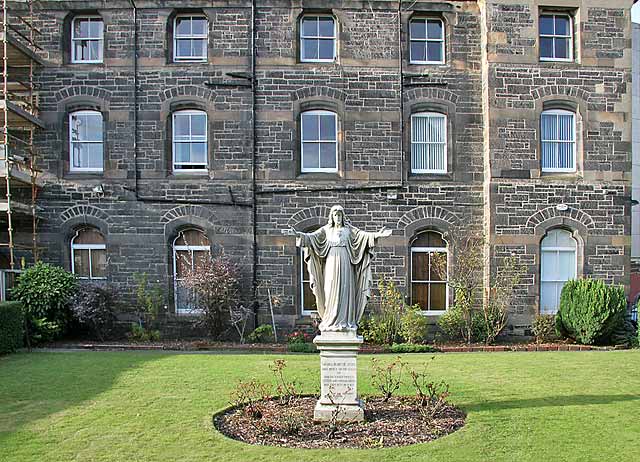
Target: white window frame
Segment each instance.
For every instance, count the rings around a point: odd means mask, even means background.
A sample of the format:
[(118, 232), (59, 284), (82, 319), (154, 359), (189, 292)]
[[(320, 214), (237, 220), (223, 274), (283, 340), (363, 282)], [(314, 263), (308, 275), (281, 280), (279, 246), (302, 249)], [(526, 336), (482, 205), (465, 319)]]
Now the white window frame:
[[(208, 58), (209, 32), (209, 19), (203, 14), (179, 14), (174, 18), (173, 25), (173, 62), (207, 62)], [(205, 40), (204, 56), (198, 57), (182, 57), (178, 55), (178, 40), (186, 40), (184, 39), (195, 40)], [(177, 28), (177, 23), (179, 19), (184, 19), (189, 18), (190, 20), (197, 19), (204, 19), (206, 23), (205, 33), (201, 34), (178, 35)]]
[[(539, 57), (540, 61), (570, 62), (574, 62), (574, 48), (575, 46), (574, 41), (573, 18), (569, 13), (546, 12), (542, 11), (539, 15), (538, 27), (539, 29), (538, 41), (539, 51)], [(544, 57), (541, 54), (541, 38), (547, 38), (569, 40), (568, 52), (568, 58)], [(555, 17), (564, 17), (568, 19), (569, 25), (568, 35), (548, 34), (542, 34), (540, 30), (540, 18), (543, 16), (549, 16), (553, 17), (554, 31), (555, 33)], [(555, 56), (555, 47), (554, 45), (553, 50)]]
[[(541, 112), (539, 120), (540, 140), (540, 164), (542, 172), (571, 173), (576, 171), (577, 153), (577, 141), (576, 118), (576, 113), (565, 109), (549, 109)], [(544, 115), (572, 115), (572, 127), (573, 141), (559, 140), (543, 140), (542, 135), (543, 137), (542, 121)], [(563, 168), (551, 168), (542, 166), (543, 158), (543, 149), (542, 147), (545, 142), (554, 143), (559, 143), (572, 144), (573, 148), (573, 162), (571, 167)]]
[[(445, 24), (442, 19), (433, 17), (418, 17), (410, 19), (409, 23), (409, 44), (410, 64), (443, 64), (446, 62), (445, 53), (446, 52), (445, 47)], [(427, 28), (428, 21), (438, 21), (441, 25), (442, 35), (440, 39), (431, 39), (426, 36), (428, 27)], [(438, 61), (430, 60), (428, 58), (428, 49), (427, 44), (430, 42), (440, 42), (441, 55), (442, 59)], [(426, 60), (422, 61), (417, 59), (413, 59), (411, 43), (416, 42), (424, 43)], [(411, 23), (416, 22), (422, 22), (425, 21), (425, 38), (415, 38), (411, 36)]]
[[(426, 253), (430, 254), (435, 253), (444, 253), (447, 259), (447, 273), (449, 268), (449, 256), (448, 247), (417, 247), (411, 246), (410, 265), (410, 284), (411, 304), (413, 305), (413, 283), (422, 284), (438, 284), (445, 283), (445, 310), (422, 310), (421, 313), (425, 315), (442, 315), (449, 309), (449, 289), (448, 278), (443, 281), (419, 280), (414, 280), (413, 273), (413, 253)], [(431, 303), (429, 298), (428, 304), (430, 307)], [(426, 231), (429, 232), (436, 232), (434, 231)]]
[(6, 282), (6, 274), (8, 273), (19, 274), (20, 274), (24, 271), (20, 270), (3, 269), (1, 270), (0, 271), (0, 301), (7, 301)]
[[(97, 63), (103, 63), (104, 59), (104, 21), (102, 17), (93, 15), (83, 15), (79, 16), (75, 16), (72, 20), (71, 25), (71, 63), (80, 64), (84, 63), (88, 64)], [(75, 41), (97, 41), (100, 45), (100, 59), (87, 59), (89, 60), (79, 59), (76, 55)], [(75, 36), (75, 24), (77, 20), (99, 21), (102, 25), (100, 37), (90, 37), (84, 38)]]
[[(300, 147), (301, 173), (308, 173), (319, 172), (330, 173), (334, 173), (338, 172), (338, 158), (339, 146), (338, 141), (339, 137), (338, 128), (338, 116), (335, 112), (324, 110), (309, 110), (301, 113), (300, 118)], [(305, 115), (330, 115), (334, 117), (335, 129), (335, 133), (336, 135), (335, 140), (305, 140), (303, 137), (303, 124), (302, 120)], [(335, 147), (335, 168), (324, 168), (320, 167), (316, 168), (304, 168), (304, 143), (315, 143), (319, 145), (333, 143)], [(318, 137), (320, 137), (320, 129), (318, 126)], [(319, 161), (317, 165), (321, 165)]]
[[(563, 229), (559, 230), (568, 234), (575, 243), (574, 247), (558, 246), (549, 246), (547, 247), (543, 246), (544, 241), (548, 236), (548, 234), (543, 238), (540, 244), (540, 303), (539, 310), (540, 314), (556, 314), (558, 310), (560, 301), (560, 294), (557, 294), (558, 304), (555, 309), (555, 311), (543, 311), (542, 300), (542, 288), (544, 282), (557, 284), (561, 282), (566, 283), (569, 279), (543, 279), (542, 270), (542, 261), (544, 257), (544, 254), (553, 254), (559, 257), (560, 252), (573, 254), (575, 264), (574, 273), (574, 277), (577, 277), (578, 273), (578, 261), (577, 257), (578, 243), (571, 232)], [(549, 231), (555, 231), (555, 229)]]
[[(77, 244), (74, 242), (80, 233), (87, 230), (87, 228), (84, 228), (77, 230), (74, 236), (71, 240), (71, 271), (78, 279), (89, 280), (107, 280), (106, 276), (103, 277), (93, 276), (92, 271), (92, 255), (94, 250), (104, 250), (106, 254), (106, 244)], [(76, 275), (75, 266), (75, 250), (88, 250), (89, 256), (89, 277)], [(94, 231), (98, 232), (100, 231), (94, 230)]]
[[(104, 120), (102, 112), (91, 110), (80, 110), (69, 113), (68, 119), (69, 129), (69, 171), (76, 172), (104, 172)], [(100, 117), (102, 137), (102, 141), (79, 140), (73, 141), (73, 117), (80, 115), (91, 115)], [(79, 167), (75, 167), (73, 159), (74, 153), (74, 144), (100, 144), (102, 148), (101, 150), (102, 156), (102, 168)]]
[[(204, 173), (208, 172), (209, 165), (208, 122), (208, 115), (205, 111), (199, 110), (180, 110), (172, 113), (172, 170), (174, 174), (183, 174)], [(187, 115), (191, 116), (196, 115), (201, 115), (205, 117), (205, 133), (203, 138), (195, 137), (195, 139), (191, 133), (191, 126), (190, 124), (189, 140), (184, 140), (176, 141), (176, 115)], [(182, 162), (176, 163), (176, 145), (185, 143), (205, 143), (205, 162), (204, 164), (197, 162)], [(178, 167), (175, 165), (199, 165), (203, 168), (183, 169)]]
[[(186, 229), (178, 233), (172, 243), (173, 271), (174, 299), (174, 305), (177, 315), (183, 315), (198, 314), (202, 312), (202, 310), (193, 308), (194, 309), (189, 309), (179, 308), (178, 303), (178, 282), (182, 280), (177, 277), (177, 252), (182, 251), (188, 251), (191, 259), (191, 268), (193, 271), (194, 263), (194, 251), (202, 251), (211, 252), (211, 246), (193, 245), (175, 245), (176, 241), (182, 236), (184, 232), (195, 230), (193, 229)], [(204, 234), (202, 231), (196, 229), (195, 231)]]
[[(300, 48), (300, 58), (301, 62), (326, 62), (328, 63), (335, 62), (337, 58), (337, 22), (336, 18), (330, 15), (303, 15), (300, 20), (299, 24), (300, 32), (299, 44)], [(306, 39), (311, 40), (325, 40), (332, 39), (333, 49), (332, 58), (328, 59), (324, 59), (318, 58), (314, 59), (310, 58), (306, 58), (303, 56), (304, 50), (304, 42)], [(303, 23), (305, 19), (315, 19), (316, 21), (320, 19), (331, 19), (333, 23), (333, 36), (321, 36), (317, 35), (311, 36), (305, 36), (303, 30)]]
[[(411, 115), (411, 138), (410, 142), (411, 152), (411, 173), (422, 174), (446, 174), (448, 167), (448, 122), (446, 114), (435, 112), (419, 112)], [(444, 169), (419, 169), (414, 167), (413, 150), (414, 144), (419, 144), (432, 145), (438, 144), (444, 146), (444, 157), (443, 161)], [(434, 118), (436, 117), (444, 119), (443, 128), (444, 126), (444, 142), (434, 142), (430, 141), (422, 142), (414, 141), (414, 137), (415, 135), (413, 127), (414, 119), (419, 117), (424, 118)]]
[(305, 265), (304, 258), (304, 251), (301, 246), (299, 250), (300, 262), (300, 300), (301, 306), (300, 310), (302, 316), (312, 316), (313, 314), (317, 314), (317, 310), (305, 310), (304, 295), (304, 284), (310, 282), (310, 280), (304, 279), (304, 269)]

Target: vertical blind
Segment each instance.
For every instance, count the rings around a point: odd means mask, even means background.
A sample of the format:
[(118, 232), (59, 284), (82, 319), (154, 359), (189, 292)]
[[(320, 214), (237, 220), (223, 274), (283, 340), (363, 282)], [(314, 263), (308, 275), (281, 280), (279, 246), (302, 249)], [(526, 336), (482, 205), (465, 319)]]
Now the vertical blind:
[(433, 113), (420, 113), (412, 115), (411, 146), (412, 156), (411, 158), (412, 172), (417, 173), (442, 173), (446, 172), (446, 118), (443, 114)]
[(542, 170), (553, 171), (571, 171), (575, 170), (575, 118), (574, 114), (568, 111), (563, 111), (556, 110), (552, 111), (544, 111), (541, 116), (541, 151)]

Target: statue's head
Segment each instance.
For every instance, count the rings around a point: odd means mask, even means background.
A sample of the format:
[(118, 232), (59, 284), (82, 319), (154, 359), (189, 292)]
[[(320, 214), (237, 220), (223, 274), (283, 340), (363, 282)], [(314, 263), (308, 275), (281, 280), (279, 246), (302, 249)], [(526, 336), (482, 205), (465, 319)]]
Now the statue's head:
[(343, 225), (343, 226), (347, 224), (347, 220), (345, 219), (344, 210), (342, 206), (338, 205), (334, 205), (330, 210), (328, 224), (334, 228), (337, 224)]

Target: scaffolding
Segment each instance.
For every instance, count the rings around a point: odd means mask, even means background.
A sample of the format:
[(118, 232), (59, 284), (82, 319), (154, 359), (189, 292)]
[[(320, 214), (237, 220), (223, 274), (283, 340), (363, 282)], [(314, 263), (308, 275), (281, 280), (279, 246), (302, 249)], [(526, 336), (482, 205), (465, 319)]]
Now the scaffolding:
[[(11, 271), (16, 270), (16, 250), (31, 251), (34, 263), (38, 259), (37, 236), (37, 196), (40, 186), (39, 171), (36, 164), (37, 158), (34, 146), (35, 129), (44, 128), (44, 123), (38, 118), (37, 93), (34, 86), (34, 70), (44, 63), (38, 54), (39, 47), (36, 39), (39, 33), (33, 23), (33, 0), (17, 1), (2, 0), (2, 28), (0, 35), (2, 58), (2, 95), (0, 101), (0, 123), (2, 127), (0, 141), (0, 182), (6, 191), (0, 198), (0, 214), (6, 221), (6, 227), (0, 247), (8, 250), (8, 266)], [(24, 234), (31, 234), (31, 242), (18, 243), (15, 238), (17, 231), (16, 224), (19, 217), (25, 222), (30, 222), (30, 230)]]

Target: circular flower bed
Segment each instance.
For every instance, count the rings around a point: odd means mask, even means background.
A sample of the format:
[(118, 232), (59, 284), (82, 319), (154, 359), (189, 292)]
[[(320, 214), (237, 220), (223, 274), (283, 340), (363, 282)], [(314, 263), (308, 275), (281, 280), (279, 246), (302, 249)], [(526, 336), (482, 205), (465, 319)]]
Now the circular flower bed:
[(234, 407), (214, 416), (214, 425), (225, 436), (251, 444), (278, 446), (296, 448), (368, 448), (401, 446), (430, 441), (454, 432), (465, 424), (465, 413), (451, 404), (445, 404), (437, 410), (422, 407), (416, 397), (391, 397), (387, 402), (382, 397), (370, 397), (365, 400), (365, 422), (349, 423), (313, 422), (313, 412), (317, 398), (313, 397), (302, 397), (285, 400), (266, 400), (252, 403), (251, 407)]

